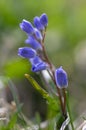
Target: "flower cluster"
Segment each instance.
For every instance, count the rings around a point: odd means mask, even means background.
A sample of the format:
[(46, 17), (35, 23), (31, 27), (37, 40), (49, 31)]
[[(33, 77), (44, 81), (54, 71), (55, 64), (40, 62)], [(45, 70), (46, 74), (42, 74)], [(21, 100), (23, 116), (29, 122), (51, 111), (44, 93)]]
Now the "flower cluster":
[(29, 47), (25, 47), (19, 48), (18, 53), (19, 56), (29, 59), (30, 63), (31, 61), (32, 66), (32, 70), (33, 72), (37, 72), (42, 70), (47, 69), (48, 65), (43, 55), (43, 44), (46, 30), (48, 23), (48, 19), (46, 14), (45, 13), (43, 14), (39, 17), (38, 16), (34, 17), (33, 23), (34, 21), (34, 26), (28, 21), (27, 20), (23, 20), (21, 24), (20, 22), (20, 28), (25, 32), (26, 32), (28, 38), (25, 41), (25, 43), (29, 45)]
[(58, 88), (63, 88), (68, 86), (67, 73), (61, 68), (63, 67), (61, 67), (57, 69), (54, 68), (54, 72), (53, 70), (53, 66), (51, 62), (49, 60), (46, 54), (46, 52), (44, 46), (44, 42), (46, 30), (48, 23), (48, 18), (46, 14), (44, 12), (40, 17), (36, 16), (33, 21), (34, 25), (34, 26), (28, 21), (27, 20), (23, 20), (21, 24), (20, 22), (20, 27), (27, 35), (27, 39), (25, 41), (26, 45), (29, 45), (29, 47), (22, 47), (18, 49), (18, 55), (25, 58), (29, 59), (29, 60), (32, 65), (32, 70), (33, 72), (37, 72), (47, 69), (52, 73), (51, 76), (55, 76), (52, 78), (55, 78), (56, 86), (57, 84)]
[[(49, 59), (47, 55), (46, 50), (44, 45), (45, 39), (46, 30), (48, 25), (48, 18), (46, 14), (44, 12), (40, 17), (36, 16), (33, 20), (33, 26), (30, 21), (24, 20), (23, 19), (22, 23), (20, 23), (20, 27), (27, 35), (27, 40), (26, 38), (25, 42), (27, 46), (26, 47), (22, 47), (18, 49), (18, 55), (24, 58), (27, 58), (30, 62), (32, 66), (32, 69), (30, 69), (34, 72), (39, 72), (43, 70), (46, 70), (50, 78), (56, 87), (55, 91), (57, 88), (57, 93), (53, 91), (52, 91), (53, 89), (51, 82), (48, 82), (48, 80), (46, 80), (46, 76), (41, 73), (42, 77), (43, 75), (43, 80), (44, 80), (46, 84), (44, 85), (47, 85), (48, 89), (50, 88), (51, 90), (48, 90), (52, 92), (52, 93), (52, 97), (54, 93), (59, 99), (62, 112), (64, 119), (67, 119), (66, 102), (66, 89), (68, 85), (68, 79), (66, 71), (62, 68), (62, 66), (56, 69)], [(44, 93), (46, 94), (45, 90)], [(27, 75), (26, 76), (27, 78)], [(49, 101), (49, 98), (48, 99)], [(62, 119), (63, 121), (63, 118)]]

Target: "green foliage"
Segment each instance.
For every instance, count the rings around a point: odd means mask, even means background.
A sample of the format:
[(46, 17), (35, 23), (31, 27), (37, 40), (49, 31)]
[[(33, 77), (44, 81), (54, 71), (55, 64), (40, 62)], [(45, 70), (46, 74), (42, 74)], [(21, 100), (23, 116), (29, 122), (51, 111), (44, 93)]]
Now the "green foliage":
[(23, 75), (27, 72), (31, 72), (30, 69), (30, 65), (28, 61), (24, 59), (20, 60), (15, 60), (7, 63), (4, 68), (5, 70), (6, 75), (11, 78), (14, 78), (19, 79), (23, 78)]

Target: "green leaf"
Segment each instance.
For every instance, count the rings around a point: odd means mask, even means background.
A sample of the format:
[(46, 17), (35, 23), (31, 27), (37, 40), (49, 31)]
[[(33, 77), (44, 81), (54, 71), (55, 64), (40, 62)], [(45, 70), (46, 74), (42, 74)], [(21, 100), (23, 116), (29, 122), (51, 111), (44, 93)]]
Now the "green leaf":
[(35, 89), (46, 99), (50, 98), (49, 97), (49, 94), (42, 88), (40, 86), (29, 74), (25, 74), (25, 76)]
[(19, 115), (15, 114), (11, 117), (10, 123), (9, 121), (7, 128), (10, 130), (13, 128), (14, 128), (14, 125), (15, 127), (17, 120), (17, 116)]
[(18, 108), (20, 104), (19, 101), (18, 93), (16, 88), (12, 81), (11, 82), (10, 78), (8, 78), (8, 86), (11, 91), (13, 98), (17, 106), (17, 108)]
[(15, 58), (14, 60), (8, 61), (9, 62), (5, 64), (4, 68), (3, 68), (6, 74), (6, 76), (7, 76), (11, 78), (16, 78), (18, 81), (18, 79), (22, 79), (24, 74), (27, 72), (31, 73), (29, 72), (30, 68), (30, 65), (26, 59), (20, 59), (22, 60), (18, 59), (16, 60)]
[(50, 105), (50, 109), (52, 109), (54, 111), (58, 112), (59, 108), (58, 105), (59, 107), (58, 102), (55, 98), (50, 96), (47, 91), (46, 91), (42, 88), (41, 87), (29, 74), (25, 74), (25, 76), (32, 85), (43, 97), (44, 98), (47, 100), (49, 107)]

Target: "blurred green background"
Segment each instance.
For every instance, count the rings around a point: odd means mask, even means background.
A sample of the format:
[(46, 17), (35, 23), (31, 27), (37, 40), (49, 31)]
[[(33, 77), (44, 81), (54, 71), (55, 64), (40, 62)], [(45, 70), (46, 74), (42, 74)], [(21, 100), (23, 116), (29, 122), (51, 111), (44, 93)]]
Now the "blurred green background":
[[(51, 60), (56, 67), (63, 66), (63, 68), (67, 71), (69, 79), (69, 87), (68, 89), (70, 94), (71, 108), (73, 112), (76, 111), (76, 115), (80, 115), (84, 111), (86, 110), (86, 60), (86, 1), (84, 0), (0, 0), (0, 75), (3, 76), (9, 76), (13, 81), (16, 85), (19, 90), (21, 96), (22, 102), (26, 100), (26, 98), (29, 103), (29, 104), (25, 110), (26, 112), (30, 107), (30, 112), (33, 106), (31, 102), (33, 99), (34, 89), (33, 91), (31, 87), (24, 87), (29, 84), (28, 83), (25, 79), (24, 74), (27, 73), (31, 73), (31, 71), (30, 66), (28, 61), (19, 57), (18, 58), (17, 52), (18, 48), (24, 46), (25, 46), (24, 41), (27, 37), (25, 33), (21, 31), (20, 27), (19, 29), (19, 23), (23, 20), (21, 19), (26, 19), (32, 22), (33, 22), (33, 17), (38, 16), (45, 12), (48, 16), (49, 22), (47, 31), (46, 35), (46, 39), (45, 43), (46, 49)], [(26, 96), (27, 88), (28, 90), (27, 96), (29, 94), (28, 100)], [(23, 90), (20, 89), (24, 86)], [(32, 94), (29, 92), (32, 91)], [(22, 97), (23, 94), (23, 99)]]

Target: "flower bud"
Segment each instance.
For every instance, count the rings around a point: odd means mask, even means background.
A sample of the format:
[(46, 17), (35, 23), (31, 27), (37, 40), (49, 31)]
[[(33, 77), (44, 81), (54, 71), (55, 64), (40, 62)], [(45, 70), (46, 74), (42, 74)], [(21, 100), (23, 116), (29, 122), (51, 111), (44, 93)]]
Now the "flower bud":
[(34, 19), (34, 23), (35, 27), (39, 30), (44, 30), (44, 26), (41, 24), (40, 19), (40, 18), (36, 16)]
[(38, 49), (42, 49), (42, 47), (40, 43), (32, 36), (28, 36), (30, 37), (26, 40), (25, 39), (25, 43), (30, 45), (33, 49), (38, 50)]
[(46, 14), (44, 13), (40, 16), (40, 21), (41, 23), (45, 28), (48, 24), (48, 18)]
[(36, 51), (34, 49), (27, 47), (21, 47), (23, 48), (19, 48), (18, 51), (18, 55), (25, 58), (32, 58), (36, 56)]
[(23, 20), (21, 24), (20, 22), (20, 28), (24, 31), (30, 35), (34, 33), (34, 28), (31, 23), (26, 20)]
[(62, 68), (61, 66), (60, 68), (56, 69), (55, 74), (55, 78), (57, 86), (58, 87), (61, 89), (62, 88), (67, 88), (68, 84), (68, 79), (67, 74)]
[(44, 70), (48, 68), (48, 65), (44, 62), (37, 56), (33, 57), (35, 58), (30, 59), (30, 61), (32, 65), (32, 71), (34, 72), (38, 72)]
[(35, 32), (34, 33), (36, 37), (37, 40), (40, 41), (42, 40), (42, 36), (39, 30), (35, 28)]
[(32, 66), (32, 71), (34, 72), (38, 72), (44, 70), (48, 67), (46, 63), (44, 62), (42, 62), (38, 64)]

